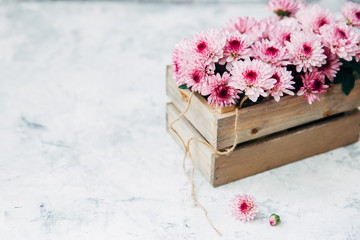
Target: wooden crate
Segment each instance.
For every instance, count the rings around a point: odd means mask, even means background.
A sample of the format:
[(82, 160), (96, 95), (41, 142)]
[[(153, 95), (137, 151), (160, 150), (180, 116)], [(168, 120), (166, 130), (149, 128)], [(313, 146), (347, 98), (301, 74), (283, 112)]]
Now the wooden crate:
[[(360, 114), (357, 109), (352, 111), (330, 117), (300, 126), (294, 128), (281, 131), (249, 142), (238, 144), (234, 151), (227, 156), (219, 156), (215, 154), (208, 148), (196, 141), (192, 142), (190, 149), (192, 155), (196, 166), (205, 177), (213, 186), (217, 186), (252, 175), (274, 168), (308, 157), (356, 142), (359, 138), (360, 126)], [(202, 136), (196, 128), (185, 117), (176, 122), (173, 126), (185, 141), (192, 137), (202, 138)], [(169, 103), (167, 106), (167, 122), (169, 123), (177, 117), (180, 113), (175, 104)], [(168, 128), (169, 133), (173, 136), (176, 141), (180, 143), (178, 137)]]
[[(278, 102), (271, 100), (255, 105), (240, 109), (238, 121), (238, 134), (239, 138), (238, 143), (242, 143), (262, 137), (304, 124), (340, 113), (350, 111), (360, 106), (360, 81), (356, 80), (354, 88), (349, 96), (344, 95), (339, 84), (333, 85), (327, 92), (319, 95), (321, 100), (309, 105), (303, 96), (285, 96)], [(213, 146), (217, 149), (222, 149), (231, 146), (234, 140), (234, 131), (235, 111), (230, 111), (233, 109), (225, 109), (230, 112), (223, 113), (209, 106), (205, 98), (199, 94), (195, 94), (188, 111), (185, 115), (186, 118), (205, 139)], [(179, 89), (173, 77), (171, 66), (167, 66), (167, 77), (166, 86), (167, 94), (174, 105), (181, 111), (185, 108), (190, 92), (189, 90), (185, 90)]]

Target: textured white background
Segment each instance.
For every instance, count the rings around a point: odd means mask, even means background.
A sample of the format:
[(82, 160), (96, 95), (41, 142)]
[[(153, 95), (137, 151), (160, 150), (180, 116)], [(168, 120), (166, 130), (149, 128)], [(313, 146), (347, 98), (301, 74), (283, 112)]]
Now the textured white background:
[[(170, 63), (172, 46), (183, 37), (210, 27), (219, 27), (230, 18), (242, 15), (251, 15), (258, 18), (268, 15), (263, 5), (161, 5), (106, 2), (101, 3), (93, 2), (7, 2), (0, 3), (0, 239), (25, 239), (29, 240), (60, 239), (218, 239), (199, 209), (193, 206), (190, 196), (190, 187), (181, 169), (183, 153), (165, 131), (165, 104), (168, 100), (165, 94), (165, 65)], [(209, 216), (224, 235), (224, 239), (360, 239), (360, 143), (358, 143), (214, 189), (202, 177), (199, 172), (195, 172), (196, 191), (200, 202), (209, 210)], [(243, 224), (230, 217), (229, 201), (237, 193), (254, 194), (261, 209), (254, 221)], [(280, 226), (270, 228), (267, 219), (275, 211), (284, 220)]]

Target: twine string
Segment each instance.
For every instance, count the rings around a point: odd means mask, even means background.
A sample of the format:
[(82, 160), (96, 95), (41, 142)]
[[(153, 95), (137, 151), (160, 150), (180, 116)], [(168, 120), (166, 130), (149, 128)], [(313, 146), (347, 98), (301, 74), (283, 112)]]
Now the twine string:
[[(180, 140), (185, 150), (183, 161), (183, 170), (188, 179), (191, 184), (191, 194), (193, 201), (194, 205), (200, 207), (203, 211), (204, 214), (212, 228), (216, 231), (219, 236), (222, 236), (221, 232), (216, 228), (210, 219), (207, 211), (198, 201), (196, 197), (195, 191), (194, 180), (194, 162), (190, 150), (190, 143), (193, 141), (197, 141), (203, 144), (215, 153), (219, 155), (227, 155), (234, 151), (238, 141), (238, 117), (239, 113), (238, 112), (241, 108), (243, 104), (248, 97), (246, 95), (240, 103), (239, 108), (236, 107), (235, 112), (235, 116), (234, 131), (235, 135), (234, 140), (232, 147), (224, 150), (225, 151), (220, 151), (213, 147), (213, 146), (203, 139), (192, 137), (188, 140), (186, 145), (185, 142), (180, 135), (178, 131), (173, 128), (173, 124), (180, 120), (186, 113), (188, 111), (194, 92), (192, 91), (188, 99), (187, 104), (184, 111), (174, 120), (169, 124), (170, 129), (175, 133)], [(185, 163), (188, 156), (191, 164), (191, 174), (189, 175), (186, 170)]]

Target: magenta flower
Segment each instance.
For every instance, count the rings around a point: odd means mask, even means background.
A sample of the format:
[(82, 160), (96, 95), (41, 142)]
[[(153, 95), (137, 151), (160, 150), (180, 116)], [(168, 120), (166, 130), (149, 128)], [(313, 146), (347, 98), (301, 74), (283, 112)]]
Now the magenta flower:
[(192, 40), (191, 41), (191, 46), (193, 50), (195, 59), (196, 58), (198, 58), (198, 60), (206, 65), (210, 64), (212, 62), (218, 62), (219, 59), (223, 57), (223, 48), (225, 44), (225, 39), (219, 31), (211, 29), (210, 30), (201, 32), (194, 36)]
[(281, 67), (277, 67), (276, 69), (275, 67), (275, 72), (272, 76), (276, 81), (276, 82), (272, 89), (268, 90), (268, 94), (272, 96), (275, 100), (275, 101), (279, 102), (284, 93), (290, 95), (295, 95), (293, 94), (295, 93), (290, 90), (296, 88), (291, 84), (296, 84), (294, 83), (296, 82), (292, 81), (293, 77), (291, 71), (287, 71), (286, 68)]
[(226, 32), (226, 42), (225, 46), (223, 50), (224, 51), (223, 58), (219, 60), (219, 64), (223, 65), (227, 63), (226, 69), (227, 68), (230, 72), (232, 65), (232, 63), (240, 59), (245, 59), (250, 57), (252, 53), (250, 46), (251, 42), (248, 36), (246, 35), (241, 35), (240, 33), (236, 32), (230, 33)]
[(319, 93), (324, 93), (328, 87), (325, 83), (325, 76), (322, 72), (318, 72), (317, 70), (314, 71), (310, 73), (305, 73), (305, 76), (301, 76), (303, 84), (303, 87), (301, 87), (297, 94), (297, 95), (301, 96), (302, 95), (306, 98), (309, 104), (311, 104), (317, 100), (321, 101), (320, 100), (320, 98), (316, 95)]
[(313, 4), (315, 5), (310, 5), (304, 8), (300, 9), (296, 15), (296, 17), (301, 24), (303, 25), (303, 29), (306, 30), (313, 31), (311, 32), (319, 33), (320, 28), (326, 25), (332, 24), (336, 22), (336, 18), (335, 16), (329, 9), (320, 7), (319, 5)]
[(348, 1), (342, 6), (341, 11), (342, 15), (344, 16), (347, 21), (348, 24), (358, 28), (360, 28), (360, 4), (354, 2)]
[(231, 106), (236, 104), (239, 98), (238, 94), (241, 93), (241, 92), (228, 84), (232, 82), (232, 78), (231, 78), (229, 73), (225, 72), (224, 72), (222, 76), (218, 73), (215, 75), (209, 77), (208, 79), (208, 83), (204, 88), (202, 92), (203, 95), (210, 95), (208, 98), (208, 103), (209, 105), (216, 104), (216, 107), (222, 107)]
[(208, 78), (210, 76), (214, 74), (214, 70), (212, 65), (206, 65), (198, 61), (193, 61), (195, 62), (190, 62), (186, 67), (186, 72), (184, 75), (184, 82), (187, 86), (189, 88), (193, 91), (197, 92), (202, 93), (202, 89)]
[(278, 215), (274, 214), (273, 214), (269, 217), (269, 222), (271, 226), (275, 226), (279, 224), (280, 222), (280, 217)]
[(298, 3), (297, 4), (296, 0), (270, 0), (267, 5), (267, 8), (272, 12), (283, 18), (284, 17), (291, 17), (295, 15), (299, 8)]
[(299, 72), (302, 70), (305, 72), (309, 70), (309, 71), (313, 71), (313, 67), (319, 67), (326, 63), (326, 57), (323, 53), (324, 51), (322, 47), (321, 38), (319, 35), (309, 32), (294, 32), (291, 37), (291, 42), (285, 42), (286, 45), (290, 54), (290, 60), (294, 66), (296, 64), (296, 71)]
[(289, 57), (287, 49), (274, 41), (270, 41), (266, 39), (262, 40), (257, 42), (256, 41), (252, 47), (254, 54), (254, 58), (261, 60), (266, 63), (268, 63), (272, 64), (276, 66), (282, 65), (283, 66), (287, 65), (291, 62), (288, 61)]
[(226, 31), (230, 32), (230, 33), (234, 32), (238, 32), (241, 34), (249, 33), (247, 32), (258, 22), (253, 18), (249, 17), (245, 16), (247, 17), (240, 17), (233, 19), (231, 19), (228, 23), (227, 22), (223, 28)]
[(233, 77), (233, 81), (229, 85), (246, 92), (245, 95), (247, 95), (251, 101), (256, 102), (260, 95), (266, 97), (267, 95), (266, 90), (272, 89), (275, 83), (276, 83), (276, 79), (272, 78), (275, 71), (274, 67), (259, 60), (247, 60), (243, 61), (239, 61), (234, 63), (232, 68), (231, 73)]
[(355, 31), (351, 26), (339, 24), (331, 24), (333, 25), (328, 25), (321, 28), (320, 32), (322, 36), (324, 46), (328, 47), (332, 53), (348, 61), (351, 61), (352, 57), (356, 55), (358, 47), (357, 45), (360, 39), (360, 35), (357, 33)]
[(232, 206), (232, 214), (236, 219), (241, 221), (244, 222), (254, 219), (255, 216), (257, 211), (258, 206), (255, 202), (255, 198), (253, 196), (249, 195), (242, 195), (238, 194), (231, 200)]
[(324, 53), (326, 56), (326, 64), (322, 65), (319, 69), (318, 67), (318, 71), (322, 72), (330, 81), (333, 81), (337, 74), (337, 73), (340, 69), (340, 67), (342, 64), (340, 61), (339, 57), (338, 57), (334, 54), (331, 53), (329, 49), (325, 47), (324, 50), (325, 50)]

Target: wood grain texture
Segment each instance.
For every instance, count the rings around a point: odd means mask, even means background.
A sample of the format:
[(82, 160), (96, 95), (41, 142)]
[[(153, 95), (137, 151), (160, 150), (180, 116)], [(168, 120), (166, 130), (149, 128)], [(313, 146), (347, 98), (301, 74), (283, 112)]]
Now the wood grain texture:
[[(193, 141), (190, 146), (190, 150), (193, 157), (195, 166), (199, 169), (203, 176), (206, 178), (208, 182), (212, 182), (214, 178), (213, 174), (214, 164), (212, 156), (213, 154), (208, 148), (198, 142)], [(192, 137), (203, 138), (197, 130), (192, 126), (190, 122), (184, 118), (181, 119), (173, 125), (174, 129), (179, 132), (180, 135), (186, 143), (188, 139)], [(175, 134), (169, 127), (169, 123), (176, 119), (181, 112), (176, 108), (174, 104), (168, 103), (166, 111), (167, 113), (166, 120), (167, 118), (167, 130), (177, 143), (184, 149), (179, 138)], [(182, 162), (179, 162), (179, 166), (181, 166)]]
[[(211, 150), (199, 143), (192, 145), (191, 151), (196, 165), (208, 181), (214, 186), (218, 186), (243, 178), (268, 170), (318, 154), (340, 147), (356, 142), (359, 138), (360, 126), (360, 112), (356, 110), (346, 114), (329, 118), (311, 123), (252, 141), (250, 142), (239, 144), (231, 154), (227, 156), (220, 156), (213, 154)], [(188, 139), (193, 136), (202, 137), (195, 128), (186, 118), (182, 118), (175, 126), (184, 139)], [(167, 104), (167, 117), (169, 121), (179, 115), (180, 111), (172, 104)]]
[(341, 116), (318, 123), (308, 124), (306, 126), (287, 131), (261, 140), (256, 140), (251, 143), (240, 144), (232, 154), (226, 157), (222, 156), (215, 157), (215, 164), (213, 186), (217, 186), (249, 176), (274, 168), (296, 161), (318, 154), (340, 147), (356, 142), (359, 138), (360, 126), (360, 117), (359, 110), (350, 114)]
[[(319, 95), (321, 100), (309, 105), (303, 96), (285, 96), (278, 102), (272, 100), (244, 108), (239, 110), (238, 129), (239, 143), (241, 143), (281, 131), (293, 127), (327, 117), (336, 114), (356, 109), (360, 104), (360, 79), (354, 83), (356, 84), (349, 97), (342, 93), (341, 84), (334, 85), (325, 93)], [(234, 132), (235, 110), (222, 114), (208, 106), (206, 100), (201, 95), (196, 94), (186, 117), (195, 127), (206, 140), (217, 149), (222, 149), (232, 145), (235, 136)], [(172, 75), (172, 68), (168, 65), (167, 72), (167, 92), (169, 97), (178, 109), (184, 109), (186, 104), (186, 96), (190, 95), (190, 90), (179, 90)]]

